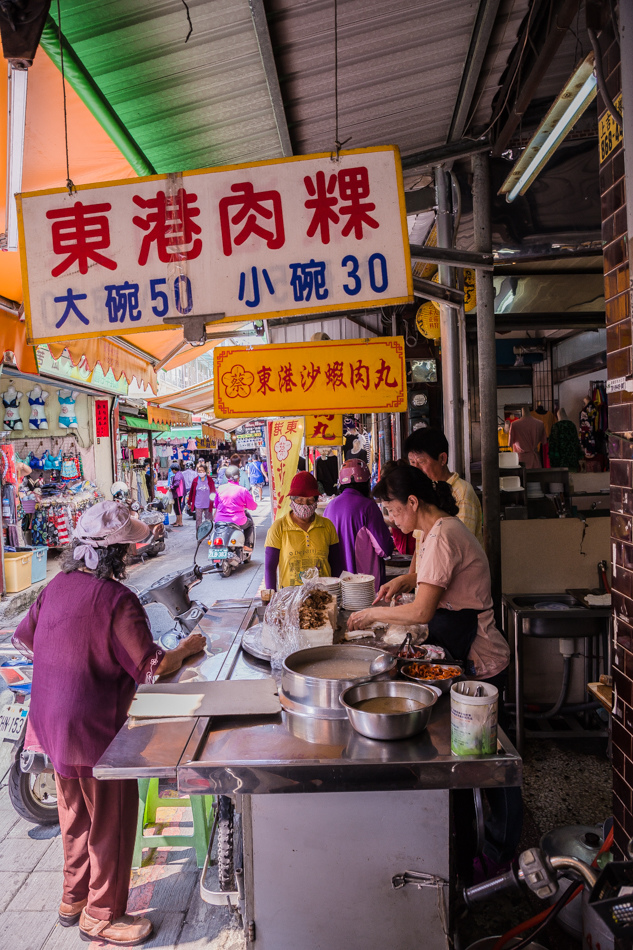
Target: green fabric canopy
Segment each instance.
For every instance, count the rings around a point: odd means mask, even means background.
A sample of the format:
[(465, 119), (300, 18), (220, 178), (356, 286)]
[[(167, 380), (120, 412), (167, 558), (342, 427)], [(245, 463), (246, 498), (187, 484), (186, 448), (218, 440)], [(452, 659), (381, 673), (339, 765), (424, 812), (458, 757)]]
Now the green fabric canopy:
[(126, 415), (124, 418), (126, 423), (129, 428), (147, 431), (165, 432), (170, 430), (170, 426), (166, 424), (150, 422), (146, 419)]

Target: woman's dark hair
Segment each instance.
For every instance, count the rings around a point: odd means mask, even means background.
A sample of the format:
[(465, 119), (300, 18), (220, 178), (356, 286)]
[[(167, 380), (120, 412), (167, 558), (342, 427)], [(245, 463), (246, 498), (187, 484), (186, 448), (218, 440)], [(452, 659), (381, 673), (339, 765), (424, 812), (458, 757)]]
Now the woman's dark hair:
[(408, 463), (403, 459), (396, 460), (390, 460), (385, 462), (381, 470), (380, 475), (381, 479), (386, 477), (386, 476), (400, 467), (408, 465)]
[(434, 505), (451, 516), (457, 515), (459, 511), (450, 485), (444, 481), (434, 482), (420, 470), (412, 466), (407, 465), (397, 467), (379, 481), (372, 493), (375, 499), (386, 502), (396, 500), (402, 504), (406, 504), (410, 496), (414, 496), (427, 505)]
[[(129, 548), (127, 544), (116, 544), (103, 548), (96, 548), (99, 560), (98, 566), (94, 570), (89, 569), (97, 578), (104, 579), (114, 578), (122, 581), (126, 576), (125, 557)], [(86, 567), (83, 558), (76, 560), (73, 555), (76, 547), (84, 542), (75, 539), (70, 547), (64, 551), (61, 562), (61, 570), (67, 574)]]
[(230, 458), (230, 463), (233, 465), (237, 466), (238, 468), (241, 467), (241, 459), (239, 455), (240, 454), (234, 453)]

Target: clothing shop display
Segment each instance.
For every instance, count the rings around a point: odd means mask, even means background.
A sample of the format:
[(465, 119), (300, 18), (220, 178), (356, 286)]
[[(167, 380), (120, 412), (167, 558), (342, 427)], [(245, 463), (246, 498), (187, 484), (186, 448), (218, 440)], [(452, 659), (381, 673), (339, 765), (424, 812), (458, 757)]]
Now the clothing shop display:
[(317, 460), (316, 465), (316, 478), (326, 495), (330, 496), (334, 494), (335, 489), (338, 479), (338, 474), (339, 468), (337, 455), (332, 454), (328, 456), (321, 455)]
[(13, 385), (10, 385), (6, 391), (2, 394), (2, 399), (5, 410), (4, 415), (4, 430), (13, 431), (23, 430), (23, 424), (20, 416), (19, 407), (20, 402), (24, 394), (17, 391)]
[(599, 416), (598, 411), (590, 398), (586, 397), (583, 402), (583, 406), (580, 411), (579, 415), (580, 443), (585, 459), (593, 459), (597, 453), (596, 437), (596, 433)]
[(48, 429), (48, 421), (45, 412), (45, 407), (46, 401), (49, 397), (49, 393), (41, 389), (41, 387), (36, 385), (31, 391), (27, 393), (29, 405), (31, 406), (29, 421), (29, 428), (37, 430), (43, 429), (44, 430)]
[(64, 428), (78, 428), (78, 424), (75, 411), (75, 406), (76, 400), (80, 393), (76, 391), (68, 389), (58, 389), (58, 399), (60, 406), (60, 412), (58, 420), (59, 427)]
[(542, 421), (535, 419), (524, 410), (523, 416), (512, 423), (510, 429), (510, 443), (513, 449), (519, 456), (519, 462), (529, 468), (541, 468), (541, 460), (538, 453), (538, 447), (546, 440), (545, 427)]

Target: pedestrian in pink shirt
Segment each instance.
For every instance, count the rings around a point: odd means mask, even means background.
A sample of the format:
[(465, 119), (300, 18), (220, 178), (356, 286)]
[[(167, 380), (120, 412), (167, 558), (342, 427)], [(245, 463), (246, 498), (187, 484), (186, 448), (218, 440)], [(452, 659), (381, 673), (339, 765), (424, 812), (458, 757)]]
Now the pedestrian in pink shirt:
[(215, 520), (216, 524), (233, 523), (240, 527), (244, 526), (245, 542), (245, 550), (253, 551), (254, 525), (248, 510), (257, 510), (257, 504), (248, 490), (239, 485), (240, 472), (237, 466), (229, 466), (226, 471), (227, 482), (219, 487), (216, 496), (216, 503)]

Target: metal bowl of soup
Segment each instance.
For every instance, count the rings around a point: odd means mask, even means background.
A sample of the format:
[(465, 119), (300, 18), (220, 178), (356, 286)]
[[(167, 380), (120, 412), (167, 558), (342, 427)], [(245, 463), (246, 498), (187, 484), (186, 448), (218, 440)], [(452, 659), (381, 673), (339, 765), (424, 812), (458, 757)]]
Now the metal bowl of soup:
[(340, 701), (354, 730), (371, 739), (391, 741), (405, 739), (422, 732), (427, 726), (432, 713), (432, 709), (438, 698), (437, 693), (425, 686), (403, 681), (372, 681), (349, 688), (342, 692)]

